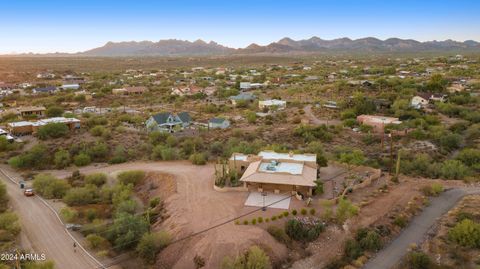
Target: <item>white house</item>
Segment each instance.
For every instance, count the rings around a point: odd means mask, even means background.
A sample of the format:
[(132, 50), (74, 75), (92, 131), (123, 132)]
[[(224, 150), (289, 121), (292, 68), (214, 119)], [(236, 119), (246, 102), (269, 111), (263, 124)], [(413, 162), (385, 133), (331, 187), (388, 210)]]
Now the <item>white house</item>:
[(280, 110), (285, 109), (286, 107), (286, 101), (282, 100), (273, 99), (269, 100), (259, 101), (259, 107), (260, 109), (269, 108), (269, 109), (274, 107)]
[(208, 127), (212, 129), (218, 128), (223, 129), (229, 128), (230, 124), (229, 120), (221, 118), (213, 118), (209, 120)]

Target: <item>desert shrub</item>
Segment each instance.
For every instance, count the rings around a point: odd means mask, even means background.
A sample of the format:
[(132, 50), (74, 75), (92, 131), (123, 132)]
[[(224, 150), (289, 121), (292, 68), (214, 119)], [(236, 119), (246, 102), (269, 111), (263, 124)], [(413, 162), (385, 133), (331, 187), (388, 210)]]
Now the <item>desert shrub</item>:
[(307, 213), (307, 209), (303, 208), (302, 208), (300, 212), (301, 212), (302, 215), (306, 215)]
[(90, 129), (90, 133), (94, 136), (101, 136), (105, 135), (108, 131), (104, 126), (98, 125)]
[(63, 207), (60, 211), (60, 215), (64, 221), (69, 222), (74, 222), (78, 216), (78, 212), (76, 210), (69, 207)]
[(344, 246), (344, 253), (345, 257), (349, 260), (354, 260), (363, 255), (363, 251), (361, 246), (360, 245), (356, 240), (350, 239), (348, 240), (347, 240)]
[(50, 138), (58, 138), (66, 136), (69, 132), (69, 129), (67, 125), (63, 123), (49, 123), (47, 124), (42, 126), (38, 129), (37, 134), (38, 137), (43, 140)]
[(309, 212), (310, 212), (311, 215), (315, 215), (316, 211), (314, 208), (311, 208)]
[(257, 221), (258, 219), (258, 223), (263, 223), (263, 217), (258, 217)]
[(49, 163), (51, 159), (47, 147), (43, 144), (39, 144), (34, 146), (28, 151), (21, 154), (13, 157), (8, 160), (9, 165), (17, 169), (22, 168), (30, 168), (41, 169), (46, 167)]
[(164, 248), (171, 242), (171, 238), (169, 234), (165, 231), (161, 231), (156, 233), (145, 233), (142, 237), (136, 248), (136, 250), (139, 255), (145, 262), (150, 264), (155, 262), (155, 258), (157, 254), (160, 250)]
[(354, 205), (348, 200), (344, 198), (343, 198), (339, 200), (339, 203), (336, 212), (336, 218), (339, 223), (344, 223), (347, 219), (352, 217), (358, 214), (358, 207)]
[(382, 245), (381, 237), (380, 236), (376, 231), (367, 229), (359, 229), (359, 230), (356, 235), (356, 241), (358, 241), (360, 245), (363, 250), (374, 251), (381, 249)]
[(272, 216), (271, 219), (272, 221), (276, 221), (277, 219), (277, 217), (276, 216)]
[(63, 200), (66, 204), (70, 206), (81, 205), (92, 204), (98, 202), (99, 195), (98, 193), (98, 189), (93, 185), (88, 185), (84, 187), (82, 187), (72, 188), (67, 191), (63, 198)]
[(207, 161), (207, 159), (204, 153), (195, 153), (191, 155), (190, 155), (189, 159), (193, 164), (198, 165), (205, 165)]
[(288, 211), (284, 211), (283, 213), (284, 217), (288, 217), (289, 216), (289, 212)]
[(407, 223), (407, 218), (403, 215), (399, 215), (394, 219), (393, 224), (394, 224), (399, 227), (402, 228), (406, 227)]
[(91, 160), (89, 155), (85, 153), (80, 153), (74, 157), (74, 164), (77, 166), (82, 167), (80, 166), (85, 166), (91, 163)]
[(432, 268), (433, 263), (432, 262), (429, 256), (422, 252), (418, 251), (413, 251), (408, 254), (407, 259), (407, 263), (409, 268), (412, 269), (427, 269)]
[[(18, 216), (15, 213), (6, 211), (8, 212), (1, 213), (0, 216), (0, 231), (2, 231), (2, 240), (9, 241), (14, 240), (16, 236), (20, 233), (21, 229), (21, 228), (20, 224), (18, 220)], [(3, 238), (3, 234), (6, 235), (6, 238)]]
[(229, 257), (225, 257), (222, 263), (221, 269), (271, 269), (272, 267), (270, 259), (265, 253), (262, 249), (257, 246), (251, 246), (249, 250), (242, 254), (238, 256), (233, 258)]
[(195, 255), (194, 260), (193, 258), (194, 264), (196, 269), (202, 268), (204, 267), (206, 263), (204, 258), (198, 255)]
[(251, 221), (252, 225), (256, 225), (257, 220), (256, 219), (252, 219)]
[(421, 189), (422, 193), (427, 196), (438, 196), (442, 191), (443, 193), (443, 185), (442, 185), (438, 183), (432, 183), (431, 185), (423, 186)]
[(89, 146), (87, 150), (88, 155), (94, 160), (101, 161), (106, 159), (109, 153), (109, 149), (107, 144), (101, 141), (97, 141), (92, 145)]
[(248, 220), (244, 220), (243, 223), (244, 225), (248, 225), (249, 223), (249, 221)]
[(141, 182), (145, 177), (145, 173), (144, 171), (136, 170), (131, 170), (133, 171), (128, 171), (122, 172), (119, 174), (118, 174), (117, 178), (120, 183), (126, 185), (130, 184), (135, 185)]
[(155, 160), (163, 160), (165, 161), (178, 159), (178, 154), (176, 149), (174, 148), (162, 145), (158, 145), (153, 148), (151, 158)]
[(47, 117), (59, 117), (63, 115), (64, 111), (62, 107), (54, 106), (52, 106), (48, 108), (45, 113)]
[(273, 225), (267, 228), (267, 230), (269, 233), (271, 235), (278, 241), (286, 245), (288, 245), (292, 242), (291, 241), (290, 237), (286, 234), (285, 230)]
[(161, 202), (161, 201), (160, 197), (156, 197), (149, 200), (149, 206), (150, 208), (154, 208), (158, 206)]
[(460, 222), (456, 224), (453, 228), (449, 230), (448, 235), (448, 239), (460, 245), (465, 247), (476, 248), (480, 248), (480, 224), (476, 223), (469, 219), (465, 219)]
[(446, 160), (442, 165), (440, 169), (440, 174), (442, 178), (449, 179), (461, 180), (463, 179), (470, 174), (470, 172), (469, 168), (460, 161), (456, 160)]
[(101, 173), (93, 173), (95, 174), (90, 174), (85, 177), (85, 183), (87, 184), (91, 184), (95, 185), (99, 187), (106, 183), (107, 177), (105, 174)]
[(54, 155), (54, 164), (56, 168), (62, 169), (70, 165), (71, 161), (70, 153), (66, 150), (62, 149), (59, 149)]
[(86, 239), (90, 248), (94, 249), (98, 249), (106, 246), (107, 244), (108, 246), (108, 241), (103, 237), (99, 235), (95, 234), (90, 234), (88, 235), (87, 235)]
[(288, 236), (293, 239), (299, 241), (306, 242), (310, 242), (318, 238), (321, 232), (325, 229), (323, 224), (319, 223), (311, 223), (303, 222), (299, 220), (295, 219), (290, 219), (285, 225), (285, 231)]
[(297, 210), (295, 209), (293, 210), (292, 211), (292, 215), (296, 216), (297, 214)]
[(70, 185), (64, 180), (58, 179), (53, 176), (49, 174), (39, 174), (34, 177), (33, 188), (40, 194), (46, 198), (49, 199), (55, 198), (58, 199), (62, 198), (70, 187)]
[(107, 239), (114, 244), (117, 249), (123, 250), (130, 249), (135, 246), (138, 239), (142, 237), (142, 235), (146, 233), (149, 225), (143, 216), (135, 216), (131, 214), (125, 213), (116, 214), (112, 224), (111, 224), (107, 233)]

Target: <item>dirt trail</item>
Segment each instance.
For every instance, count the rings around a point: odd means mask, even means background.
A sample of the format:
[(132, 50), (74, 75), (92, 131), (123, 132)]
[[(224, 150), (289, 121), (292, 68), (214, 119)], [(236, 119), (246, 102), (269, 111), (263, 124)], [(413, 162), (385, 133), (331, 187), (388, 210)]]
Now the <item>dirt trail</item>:
[(305, 106), (303, 110), (304, 110), (306, 115), (311, 122), (316, 125), (337, 125), (341, 124), (341, 121), (336, 119), (328, 119), (330, 120), (324, 119), (320, 119), (316, 117), (312, 110), (312, 106), (310, 105), (306, 105), (308, 106)]

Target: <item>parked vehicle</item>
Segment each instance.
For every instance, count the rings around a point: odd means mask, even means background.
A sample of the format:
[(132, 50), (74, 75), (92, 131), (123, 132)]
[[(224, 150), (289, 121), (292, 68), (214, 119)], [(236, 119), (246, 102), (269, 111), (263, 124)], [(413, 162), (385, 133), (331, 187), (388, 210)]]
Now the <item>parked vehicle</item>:
[(24, 190), (24, 195), (28, 197), (33, 196), (35, 195), (33, 189), (29, 188)]

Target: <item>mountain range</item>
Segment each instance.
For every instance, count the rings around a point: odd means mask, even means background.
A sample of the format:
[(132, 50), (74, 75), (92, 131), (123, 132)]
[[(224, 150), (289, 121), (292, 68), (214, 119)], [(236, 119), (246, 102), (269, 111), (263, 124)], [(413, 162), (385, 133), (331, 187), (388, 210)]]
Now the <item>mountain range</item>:
[(449, 51), (453, 52), (460, 51), (467, 51), (480, 52), (480, 42), (469, 40), (462, 42), (452, 40), (438, 41), (430, 41), (422, 42), (410, 39), (391, 38), (384, 40), (371, 37), (357, 39), (341, 38), (330, 40), (325, 40), (318, 37), (313, 37), (309, 39), (299, 40), (294, 40), (287, 37), (264, 46), (254, 43), (244, 48), (235, 49), (227, 47), (212, 41), (208, 42), (199, 39), (193, 42), (175, 39), (161, 40), (157, 42), (147, 41), (135, 42), (137, 41), (123, 42), (108, 42), (104, 46), (81, 52), (74, 54), (53, 54), (56, 55), (93, 56), (120, 57), (123, 56), (190, 56), (213, 55), (256, 54), (290, 54), (324, 52), (411, 52), (434, 51)]

